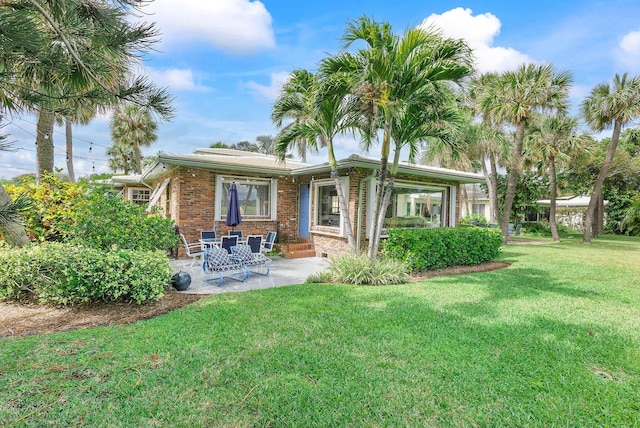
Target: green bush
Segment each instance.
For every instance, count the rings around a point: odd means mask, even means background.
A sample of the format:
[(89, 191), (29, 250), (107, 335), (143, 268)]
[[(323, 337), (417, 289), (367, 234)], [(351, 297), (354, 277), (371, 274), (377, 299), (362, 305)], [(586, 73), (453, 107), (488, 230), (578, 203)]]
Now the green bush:
[(25, 177), (20, 184), (7, 184), (6, 191), (15, 199), (20, 195), (24, 195), (28, 202), (29, 208), (22, 212), (26, 232), (30, 235), (31, 239), (39, 242), (50, 241), (63, 241), (69, 236), (75, 210), (82, 205), (87, 188), (84, 184), (65, 182), (53, 174), (44, 174), (37, 184), (33, 177)]
[(87, 196), (87, 202), (76, 211), (72, 228), (73, 234), (73, 239), (83, 245), (104, 249), (115, 247), (123, 249), (148, 250), (168, 250), (179, 245), (179, 238), (173, 231), (173, 221), (157, 215), (147, 213), (144, 207), (132, 203), (116, 195), (108, 194), (97, 188)]
[(405, 262), (407, 267), (411, 271), (433, 270), (452, 266), (473, 265), (478, 264), (494, 259), (499, 255), (502, 241), (499, 229), (470, 227), (461, 227), (459, 228), (412, 229), (393, 229), (388, 231), (389, 238), (382, 244), (383, 254), (390, 258), (394, 258)]
[(22, 297), (35, 297), (43, 303), (67, 304), (84, 303), (101, 300), (110, 301), (133, 301), (139, 304), (156, 300), (162, 296), (170, 281), (172, 269), (166, 256), (161, 252), (140, 251), (116, 249), (108, 251), (62, 243), (49, 242), (18, 249), (0, 250), (0, 300), (18, 299)]
[(399, 260), (386, 258), (381, 256), (374, 262), (364, 254), (357, 255), (349, 254), (345, 254), (332, 259), (330, 265), (327, 270), (333, 280), (337, 282), (358, 285), (387, 285), (405, 283), (407, 276), (407, 269), (404, 263)]

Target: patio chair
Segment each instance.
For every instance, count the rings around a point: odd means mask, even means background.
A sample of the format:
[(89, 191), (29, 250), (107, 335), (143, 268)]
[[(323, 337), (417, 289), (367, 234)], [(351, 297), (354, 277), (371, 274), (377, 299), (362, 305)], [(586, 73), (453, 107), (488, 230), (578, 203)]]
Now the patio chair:
[(216, 234), (215, 230), (204, 230), (200, 232), (200, 239), (201, 245), (203, 250), (215, 247)]
[(276, 232), (268, 232), (265, 242), (263, 242), (262, 247), (262, 252), (270, 252), (274, 249), (273, 248), (277, 234)]
[(232, 230), (228, 232), (229, 237), (230, 236), (237, 236), (239, 241), (242, 241), (243, 239), (243, 234), (242, 230)]
[(263, 237), (262, 235), (251, 235), (247, 236), (246, 244), (250, 246), (251, 248), (252, 253), (256, 254), (260, 254), (262, 249), (262, 245)]
[[(231, 247), (232, 253), (232, 259), (246, 268), (248, 272), (259, 274), (265, 276), (269, 274), (270, 270), (269, 263), (269, 258), (260, 253), (255, 254), (251, 251), (251, 247), (247, 244), (242, 244)], [(265, 273), (258, 270), (251, 270), (256, 267), (265, 269)]]
[(248, 278), (249, 274), (247, 267), (233, 259), (229, 253), (224, 248), (211, 248), (204, 252), (203, 272), (212, 277), (203, 279), (204, 282), (216, 285), (222, 286), (225, 278), (230, 278), (238, 281), (243, 282)]
[(220, 247), (224, 249), (229, 253), (227, 254), (231, 254), (231, 247), (237, 245), (238, 241), (238, 237), (236, 236), (223, 236), (221, 239), (221, 243)]
[(180, 237), (185, 248), (186, 255), (192, 258), (192, 262), (190, 266), (192, 266), (195, 262), (196, 258), (203, 256), (203, 251), (201, 247), (200, 243), (193, 243), (189, 244), (186, 239), (184, 235), (180, 232)]

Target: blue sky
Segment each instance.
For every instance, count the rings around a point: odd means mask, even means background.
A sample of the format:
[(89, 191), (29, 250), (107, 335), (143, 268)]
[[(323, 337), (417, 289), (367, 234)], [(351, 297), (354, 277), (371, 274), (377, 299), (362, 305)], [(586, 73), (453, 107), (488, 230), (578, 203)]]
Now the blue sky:
[[(162, 40), (142, 64), (147, 74), (161, 86), (166, 86), (175, 98), (176, 116), (172, 121), (159, 123), (158, 140), (143, 154), (152, 155), (158, 152), (187, 153), (218, 141), (230, 144), (245, 140), (253, 142), (258, 135), (275, 135), (277, 130), (270, 121), (271, 106), (280, 86), (290, 71), (300, 67), (314, 70), (319, 60), (340, 50), (342, 36), (346, 23), (365, 14), (377, 20), (389, 22), (397, 33), (414, 26), (433, 24), (441, 28), (445, 35), (465, 39), (474, 50), (479, 71), (501, 71), (512, 69), (525, 62), (550, 63), (559, 71), (569, 70), (574, 74), (574, 85), (571, 92), (572, 110), (576, 114), (578, 105), (595, 84), (611, 81), (615, 73), (640, 74), (640, 3), (636, 0), (600, 1), (539, 1), (535, 2), (483, 1), (452, 2), (448, 1), (331, 0), (302, 2), (289, 0), (157, 0), (144, 9), (146, 21), (155, 21), (162, 34)], [(109, 114), (97, 118), (90, 126), (74, 126), (75, 170), (78, 175), (109, 171), (105, 149), (110, 145)], [(19, 150), (15, 152), (0, 152), (0, 179), (35, 171), (35, 117), (26, 115), (3, 118), (8, 125), (3, 130)], [(64, 137), (63, 128), (56, 128), (54, 135), (56, 166), (65, 169)], [(342, 157), (359, 151), (357, 143), (346, 137), (338, 140), (338, 156)], [(310, 162), (325, 162), (326, 153), (321, 152), (308, 158)]]

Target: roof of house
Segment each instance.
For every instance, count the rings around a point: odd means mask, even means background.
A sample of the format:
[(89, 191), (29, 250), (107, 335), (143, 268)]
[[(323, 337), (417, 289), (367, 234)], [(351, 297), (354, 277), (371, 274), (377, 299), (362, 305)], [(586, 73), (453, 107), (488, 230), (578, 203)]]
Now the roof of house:
[[(556, 200), (556, 207), (588, 207), (590, 200), (590, 196), (567, 196), (563, 197), (558, 197)], [(541, 206), (550, 206), (550, 199), (545, 199), (543, 200), (537, 200), (536, 203)], [(608, 201), (604, 200), (604, 205), (608, 204)]]
[[(307, 164), (291, 159), (280, 160), (276, 156), (259, 153), (220, 148), (198, 149), (190, 154), (174, 154), (161, 152), (154, 163), (145, 170), (142, 175), (122, 175), (113, 177), (114, 182), (126, 183), (130, 184), (154, 181), (166, 175), (173, 169), (177, 167), (188, 167), (209, 170), (219, 170), (240, 173), (259, 173), (269, 175), (293, 175), (297, 176), (315, 174), (329, 171), (330, 167), (328, 163), (313, 165)], [(479, 174), (429, 166), (412, 164), (401, 162), (399, 166), (399, 173), (403, 173), (426, 177), (452, 180), (464, 183), (475, 183), (483, 180), (483, 176)], [(360, 167), (374, 170), (380, 167), (380, 160), (354, 154), (344, 159), (337, 161), (338, 168)]]

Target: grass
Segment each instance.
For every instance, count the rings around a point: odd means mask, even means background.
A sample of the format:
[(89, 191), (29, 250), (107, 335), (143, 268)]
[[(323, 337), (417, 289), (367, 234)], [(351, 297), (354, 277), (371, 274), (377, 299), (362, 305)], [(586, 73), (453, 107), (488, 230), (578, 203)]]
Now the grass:
[(640, 239), (607, 236), (584, 246), (576, 236), (557, 244), (505, 247), (502, 258), (513, 264), (510, 268), (492, 272), (431, 279), (424, 282), (383, 287), (362, 287), (312, 284), (214, 296), (159, 318), (127, 325), (0, 341), (0, 425), (54, 426), (465, 426), (640, 426)]

